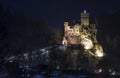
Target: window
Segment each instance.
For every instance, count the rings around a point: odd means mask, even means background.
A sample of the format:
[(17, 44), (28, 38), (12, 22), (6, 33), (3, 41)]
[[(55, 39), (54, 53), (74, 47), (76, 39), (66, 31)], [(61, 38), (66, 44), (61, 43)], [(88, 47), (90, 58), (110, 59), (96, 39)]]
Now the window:
[(76, 30), (77, 33), (79, 30)]

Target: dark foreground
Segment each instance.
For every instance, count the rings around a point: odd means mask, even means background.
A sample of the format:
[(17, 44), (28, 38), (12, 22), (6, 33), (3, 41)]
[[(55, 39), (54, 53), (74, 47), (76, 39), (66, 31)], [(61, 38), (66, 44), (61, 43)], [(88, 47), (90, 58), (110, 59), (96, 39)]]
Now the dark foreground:
[(16, 63), (7, 63), (5, 64), (0, 69), (0, 78), (119, 78), (120, 76), (115, 74), (116, 73), (112, 74), (112, 75), (107, 72), (90, 72), (85, 69), (73, 70), (62, 70), (58, 68), (59, 69), (54, 69), (47, 67), (49, 66), (43, 65), (36, 68), (31, 69), (29, 66), (27, 66), (23, 68), (19, 67)]
[[(83, 50), (73, 49), (61, 50), (58, 49), (59, 46), (55, 46), (53, 47), (48, 47), (37, 50), (36, 50), (29, 52), (25, 52), (22, 54), (15, 55), (11, 55), (4, 57), (0, 57), (0, 78), (120, 78), (120, 73), (113, 68), (105, 69), (101, 67), (96, 67), (97, 62), (99, 62), (98, 59), (91, 57), (88, 58), (88, 56), (83, 54), (82, 51)], [(90, 67), (93, 66), (94, 64), (94, 67)], [(86, 57), (83, 57), (84, 56)]]

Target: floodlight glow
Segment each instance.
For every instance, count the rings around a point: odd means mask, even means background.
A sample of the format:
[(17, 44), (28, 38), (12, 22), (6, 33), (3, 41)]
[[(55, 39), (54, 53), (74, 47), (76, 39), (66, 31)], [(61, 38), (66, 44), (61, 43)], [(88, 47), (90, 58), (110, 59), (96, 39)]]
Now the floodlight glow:
[(84, 49), (89, 49), (93, 48), (93, 44), (91, 40), (86, 38), (85, 38), (80, 42), (84, 45)]
[(96, 50), (95, 54), (97, 55), (95, 56), (101, 57), (105, 56), (104, 55), (103, 51), (102, 46), (98, 45), (95, 45)]

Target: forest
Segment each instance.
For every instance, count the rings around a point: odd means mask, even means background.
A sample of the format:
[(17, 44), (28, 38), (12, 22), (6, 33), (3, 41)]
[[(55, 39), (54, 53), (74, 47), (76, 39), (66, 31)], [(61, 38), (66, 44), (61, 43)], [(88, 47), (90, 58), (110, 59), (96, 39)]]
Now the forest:
[(61, 41), (62, 33), (62, 29), (57, 30), (59, 29), (54, 27), (49, 27), (48, 23), (47, 22), (46, 18), (42, 17), (41, 17), (37, 19), (35, 19), (31, 16), (29, 16), (25, 15), (24, 11), (22, 9), (18, 9), (13, 12), (11, 11), (9, 7), (7, 8), (3, 8), (2, 4), (0, 4), (0, 56), (3, 57), (6, 55), (22, 53), (22, 52), (29, 51), (40, 48), (45, 47), (50, 45), (59, 44)]

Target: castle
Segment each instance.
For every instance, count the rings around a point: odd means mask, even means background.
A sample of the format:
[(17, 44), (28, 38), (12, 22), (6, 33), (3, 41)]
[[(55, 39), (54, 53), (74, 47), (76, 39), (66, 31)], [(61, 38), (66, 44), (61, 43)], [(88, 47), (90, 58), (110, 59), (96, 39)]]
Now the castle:
[(74, 23), (73, 25), (69, 25), (69, 22), (68, 21), (64, 22), (64, 36), (62, 42), (63, 45), (66, 46), (71, 45), (82, 44), (83, 45), (85, 49), (91, 49), (95, 43), (97, 43), (96, 35), (97, 31), (96, 26), (95, 24), (90, 24), (89, 19), (89, 14), (85, 9), (84, 12), (81, 13), (81, 23)]

